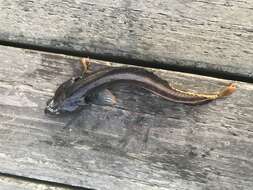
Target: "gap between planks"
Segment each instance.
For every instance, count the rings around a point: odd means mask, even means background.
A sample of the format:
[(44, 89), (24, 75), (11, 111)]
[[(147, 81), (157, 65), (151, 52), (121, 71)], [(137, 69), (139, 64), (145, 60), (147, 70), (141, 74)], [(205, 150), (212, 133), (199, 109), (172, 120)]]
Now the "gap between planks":
[(74, 186), (67, 184), (60, 183), (49, 181), (41, 180), (27, 177), (10, 174), (6, 173), (1, 173), (0, 171), (0, 182), (1, 184), (0, 189), (6, 189), (6, 190), (10, 189), (14, 190), (25, 189), (29, 188), (29, 190), (49, 190), (47, 189), (54, 190), (94, 190), (82, 187)]
[[(98, 60), (103, 61), (107, 61), (124, 64), (128, 65), (139, 66), (148, 68), (161, 69), (171, 71), (181, 72), (203, 76), (213, 77), (216, 78), (228, 80), (233, 80), (243, 82), (253, 83), (253, 78), (244, 75), (240, 73), (232, 73), (222, 70), (212, 69), (209, 67), (208, 69), (204, 68), (198, 68), (193, 66), (196, 64), (208, 64), (206, 63), (197, 61), (187, 60), (179, 60), (181, 59), (173, 60), (172, 58), (170, 64), (154, 61), (146, 61), (138, 59), (126, 58), (113, 55), (103, 54), (97, 54), (93, 52), (82, 51), (72, 50), (61, 48), (57, 48), (46, 46), (40, 45), (42, 46), (31, 44), (18, 42), (1, 40), (0, 38), (0, 45), (10, 47), (45, 52), (58, 54), (62, 54), (70, 56), (80, 57), (87, 57)], [(191, 66), (178, 64), (176, 64), (182, 62), (192, 62)]]

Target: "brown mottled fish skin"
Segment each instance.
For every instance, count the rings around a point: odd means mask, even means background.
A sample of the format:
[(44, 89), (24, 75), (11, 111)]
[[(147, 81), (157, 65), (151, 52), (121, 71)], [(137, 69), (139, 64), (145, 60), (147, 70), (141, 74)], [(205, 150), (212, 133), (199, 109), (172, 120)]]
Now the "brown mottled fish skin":
[(167, 81), (163, 80), (153, 73), (146, 70), (140, 68), (130, 67), (112, 67), (103, 69), (91, 74), (86, 77), (81, 77), (69, 80), (64, 83), (56, 90), (55, 95), (51, 100), (50, 99), (44, 112), (54, 114), (59, 114), (65, 112), (71, 112), (79, 109), (86, 103), (86, 97), (93, 93), (99, 92), (99, 90), (103, 89), (112, 84), (126, 82), (131, 84), (136, 85), (153, 93), (169, 101), (192, 105), (200, 104), (211, 101), (211, 100), (205, 97), (200, 97), (182, 93), (171, 88)]

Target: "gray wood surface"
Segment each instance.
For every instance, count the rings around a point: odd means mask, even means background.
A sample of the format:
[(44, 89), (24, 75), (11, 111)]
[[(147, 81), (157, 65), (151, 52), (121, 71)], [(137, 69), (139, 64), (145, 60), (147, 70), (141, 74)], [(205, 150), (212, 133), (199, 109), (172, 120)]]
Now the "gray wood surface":
[(223, 71), (227, 73), (253, 78), (253, 42), (253, 0), (236, 0), (232, 1), (222, 0), (155, 0), (157, 1), (145, 0), (138, 1), (130, 0), (95, 0), (91, 1), (85, 0), (78, 0), (74, 1), (66, 0), (62, 1), (58, 0), (51, 1), (43, 0), (38, 1), (0, 0), (0, 40), (16, 42), (54, 48), (71, 51), (83, 52), (83, 54), (96, 54), (100, 56), (113, 57), (111, 56), (136, 59), (173, 65), (202, 69), (217, 72)]
[(21, 179), (14, 177), (0, 175), (0, 190), (71, 190), (74, 188), (62, 187), (57, 186), (59, 185), (54, 185), (46, 184), (42, 182), (38, 182), (29, 180)]
[[(253, 84), (238, 83), (238, 91), (228, 98), (216, 101), (200, 106), (189, 106), (168, 102), (141, 89), (131, 86), (114, 86), (110, 88), (119, 100), (114, 107), (97, 105), (92, 105), (78, 114), (59, 118), (47, 117), (43, 112), (46, 102), (60, 83), (77, 73), (79, 67), (78, 58), (66, 56), (0, 46), (0, 110), (0, 172), (83, 187), (105, 190), (128, 190), (132, 189), (173, 190), (225, 190), (252, 189), (253, 183), (253, 116)], [(223, 86), (227, 81), (187, 74), (158, 70), (153, 71), (160, 76), (183, 88), (206, 92), (216, 90)], [(93, 70), (104, 65), (113, 65), (115, 64), (93, 60)], [(66, 126), (72, 120), (71, 124)]]

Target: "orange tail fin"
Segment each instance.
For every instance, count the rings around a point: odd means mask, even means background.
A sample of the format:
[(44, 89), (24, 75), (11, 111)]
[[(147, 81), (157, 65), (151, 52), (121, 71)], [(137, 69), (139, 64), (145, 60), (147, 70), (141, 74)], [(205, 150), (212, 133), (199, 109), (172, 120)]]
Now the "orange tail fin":
[(234, 83), (230, 83), (226, 88), (219, 93), (219, 97), (222, 97), (230, 95), (236, 90), (236, 85)]

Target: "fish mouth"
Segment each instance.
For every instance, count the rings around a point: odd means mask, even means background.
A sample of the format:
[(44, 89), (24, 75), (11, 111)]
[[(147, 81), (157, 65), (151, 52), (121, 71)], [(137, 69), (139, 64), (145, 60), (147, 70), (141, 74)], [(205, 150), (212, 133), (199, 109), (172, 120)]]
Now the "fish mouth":
[(46, 115), (47, 114), (54, 115), (59, 115), (60, 114), (59, 110), (55, 104), (53, 99), (49, 99), (51, 100), (48, 100), (47, 105), (44, 111)]

